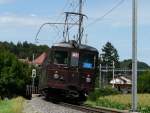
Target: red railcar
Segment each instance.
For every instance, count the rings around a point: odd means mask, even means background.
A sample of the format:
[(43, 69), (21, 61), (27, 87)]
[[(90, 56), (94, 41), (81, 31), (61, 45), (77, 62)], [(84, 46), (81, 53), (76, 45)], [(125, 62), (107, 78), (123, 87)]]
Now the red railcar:
[(53, 97), (57, 98), (64, 97), (62, 98), (76, 99), (80, 101), (84, 101), (87, 94), (94, 89), (95, 80), (96, 76), (96, 72), (98, 65), (98, 50), (90, 46), (84, 45), (79, 45), (74, 41), (70, 41), (68, 42), (64, 42), (56, 44), (54, 44), (51, 48), (48, 53), (48, 55), (42, 67), (42, 73), (39, 80), (39, 85), (40, 91), (48, 97)]

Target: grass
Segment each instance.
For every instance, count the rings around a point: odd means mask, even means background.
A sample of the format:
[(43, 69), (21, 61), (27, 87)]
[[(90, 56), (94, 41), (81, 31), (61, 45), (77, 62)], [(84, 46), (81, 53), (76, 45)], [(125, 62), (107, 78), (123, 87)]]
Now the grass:
[[(117, 95), (107, 96), (103, 98), (106, 99), (107, 99), (111, 101), (111, 102), (115, 102), (124, 104), (129, 105), (131, 102), (131, 95), (129, 94), (125, 95), (121, 94), (123, 95)], [(141, 106), (145, 106), (150, 105), (150, 94), (138, 94), (138, 99), (140, 107)]]
[[(90, 106), (96, 107), (99, 106), (113, 108), (124, 110), (130, 110), (131, 108), (131, 94), (118, 94), (116, 95), (100, 96), (98, 97), (96, 101), (91, 101), (93, 100), (88, 99), (85, 104), (89, 105)], [(150, 113), (150, 94), (138, 94), (138, 110), (143, 113)]]
[(21, 113), (22, 112), (24, 99), (21, 97), (19, 97), (14, 99), (8, 100), (0, 100), (0, 113)]

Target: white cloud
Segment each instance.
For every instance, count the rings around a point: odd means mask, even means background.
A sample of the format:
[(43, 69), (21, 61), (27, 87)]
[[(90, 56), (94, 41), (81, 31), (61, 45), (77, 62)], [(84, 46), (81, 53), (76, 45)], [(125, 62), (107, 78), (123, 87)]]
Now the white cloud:
[(0, 0), (0, 4), (5, 4), (14, 2), (16, 0)]
[(35, 14), (32, 14), (28, 16), (24, 16), (12, 15), (1, 15), (0, 18), (0, 25), (2, 26), (6, 26), (4, 27), (9, 26), (10, 26), (19, 27), (17, 26), (22, 27), (27, 27), (25, 26), (31, 27), (35, 27), (40, 25), (46, 22), (51, 21), (47, 18), (44, 18), (36, 16)]
[(36, 14), (31, 14), (30, 16), (34, 17), (38, 16)]

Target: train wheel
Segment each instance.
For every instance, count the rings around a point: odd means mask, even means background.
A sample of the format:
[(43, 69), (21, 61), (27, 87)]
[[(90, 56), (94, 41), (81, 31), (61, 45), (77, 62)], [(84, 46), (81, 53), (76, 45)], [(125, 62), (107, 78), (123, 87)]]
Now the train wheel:
[(82, 92), (81, 92), (74, 90), (70, 90), (69, 92), (69, 96), (67, 98), (66, 102), (68, 102), (72, 104), (80, 105), (84, 103), (86, 101), (86, 97), (84, 93)]
[(80, 94), (77, 90), (71, 90), (70, 89), (69, 94), (68, 96), (72, 98), (79, 98)]

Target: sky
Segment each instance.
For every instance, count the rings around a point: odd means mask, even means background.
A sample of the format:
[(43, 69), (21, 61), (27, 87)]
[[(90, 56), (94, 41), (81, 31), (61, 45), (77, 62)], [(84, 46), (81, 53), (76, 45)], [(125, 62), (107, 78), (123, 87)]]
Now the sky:
[[(19, 41), (21, 42), (26, 41), (37, 44), (47, 44), (49, 46), (56, 42), (59, 42), (62, 38), (62, 33), (57, 31), (62, 31), (62, 25), (59, 29), (54, 26), (45, 26), (40, 33), (38, 37), (39, 40), (38, 43), (35, 42), (35, 37), (40, 25), (46, 22), (60, 22), (64, 21), (63, 12), (71, 10), (72, 3), (78, 2), (78, 0), (0, 0), (0, 41), (7, 41), (16, 43)], [(85, 19), (85, 32), (87, 37), (87, 41), (89, 45), (96, 47), (101, 53), (101, 49), (108, 41), (111, 42), (118, 51), (121, 60), (127, 59), (131, 58), (132, 54), (132, 0), (126, 0), (114, 10), (109, 14), (99, 21), (93, 23), (94, 20), (101, 17), (106, 14), (109, 10), (122, 0), (85, 0), (84, 5), (83, 11), (88, 17), (88, 19)], [(149, 42), (150, 34), (150, 0), (139, 0), (138, 9), (138, 60), (148, 63), (150, 66), (150, 46)]]

